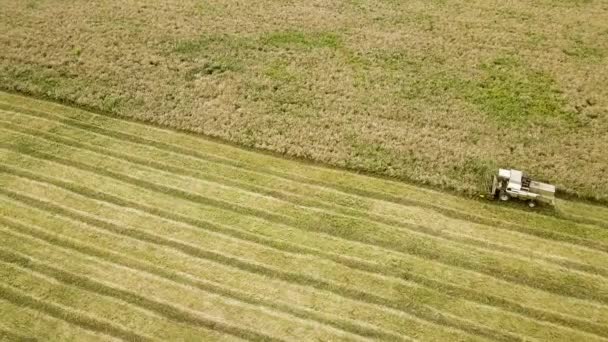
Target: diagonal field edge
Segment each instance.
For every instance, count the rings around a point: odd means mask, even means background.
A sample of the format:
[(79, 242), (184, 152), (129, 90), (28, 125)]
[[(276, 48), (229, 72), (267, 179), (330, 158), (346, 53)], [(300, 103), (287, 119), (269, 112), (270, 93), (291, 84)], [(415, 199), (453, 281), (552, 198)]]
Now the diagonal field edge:
[[(470, 213), (465, 213), (458, 210), (417, 200), (413, 200), (400, 197), (382, 191), (364, 190), (304, 177), (300, 175), (272, 170), (265, 170), (270, 175), (285, 179), (342, 192), (356, 196), (369, 197), (389, 201), (399, 204), (423, 207), (427, 209), (452, 211), (458, 215), (468, 215), (465, 219), (473, 221), (467, 218), (472, 215), (481, 220), (490, 220), (496, 224), (488, 223), (486, 225), (497, 226), (501, 224), (515, 224), (498, 219), (491, 219)], [(120, 131), (109, 130), (102, 127), (86, 123), (68, 116), (64, 116), (38, 109), (24, 107), (0, 100), (0, 108), (4, 107), (21, 111), (19, 114), (35, 116), (46, 115), (48, 120), (58, 121), (66, 125), (73, 123), (79, 123), (105, 131), (106, 133), (97, 133), (111, 137), (113, 133), (132, 137), (134, 143), (145, 145), (147, 144), (134, 141), (141, 137)], [(241, 161), (215, 154), (203, 153), (177, 145), (169, 144), (150, 139), (142, 138), (148, 141), (154, 141), (172, 148), (182, 150), (186, 153), (180, 153), (199, 159), (204, 159), (240, 168), (248, 168), (250, 172), (258, 172)], [(98, 117), (116, 122), (140, 126), (146, 129), (152, 129), (163, 134), (176, 132), (161, 128), (152, 125), (130, 121), (106, 115), (82, 111), (92, 117)], [(569, 215), (568, 217), (553, 217), (554, 219), (574, 222), (608, 228), (608, 222)], [(197, 137), (209, 143), (218, 144), (202, 137)], [(58, 119), (51, 119), (47, 116), (55, 117)], [(156, 145), (156, 149), (163, 149)], [(376, 194), (371, 196), (364, 194)], [(88, 131), (92, 129), (83, 128)], [(544, 233), (551, 233), (549, 230)]]
[(321, 201), (307, 199), (303, 205), (302, 200), (299, 195), (287, 194), (260, 186), (230, 179), (223, 176), (204, 174), (193, 169), (179, 167), (141, 158), (132, 155), (117, 152), (57, 135), (11, 123), (0, 119), (0, 124), (4, 129), (33, 138), (54, 142), (76, 149), (88, 151), (104, 157), (109, 156), (120, 161), (138, 165), (175, 175), (195, 178), (202, 181), (214, 183), (254, 194), (263, 194), (281, 201), (313, 210), (329, 210), (329, 214), (337, 214), (360, 218), (372, 222), (370, 218), (379, 223), (425, 234), (457, 242), (469, 244), (476, 247), (493, 251), (499, 251), (510, 254), (519, 255), (533, 259), (541, 259), (557, 265), (596, 275), (608, 276), (608, 270), (571, 260), (565, 260), (561, 257), (540, 255), (513, 247), (490, 242), (484, 239), (478, 239), (468, 236), (442, 234), (422, 225), (403, 222), (380, 215), (362, 212), (355, 209), (346, 208), (341, 205), (332, 206)]
[[(155, 148), (185, 155), (199, 159), (208, 160), (218, 163), (222, 163), (233, 167), (246, 168), (252, 172), (259, 172), (240, 161), (212, 154), (206, 154), (176, 145), (169, 144), (119, 131), (114, 131), (65, 116), (36, 109), (26, 108), (0, 101), (0, 107), (17, 110), (23, 114), (38, 117), (42, 117), (81, 129), (116, 138), (147, 146), (153, 145)], [(348, 194), (393, 202), (399, 204), (422, 207), (440, 212), (451, 217), (450, 213), (457, 215), (453, 217), (491, 226), (509, 225), (518, 226), (517, 224), (497, 219), (491, 219), (469, 213), (463, 213), (458, 210), (430, 203), (398, 197), (388, 193), (349, 187), (317, 180), (289, 173), (272, 170), (265, 170), (265, 173), (284, 179), (330, 189)], [(89, 116), (100, 117), (116, 122), (126, 122), (118, 118), (86, 112)], [(165, 133), (172, 132), (152, 126), (126, 121), (130, 124), (134, 124)], [(554, 232), (543, 230), (539, 236), (543, 237), (543, 234), (557, 234)], [(581, 223), (594, 225), (595, 223), (584, 219)], [(555, 218), (577, 222), (575, 218)], [(532, 229), (528, 233), (536, 233), (538, 229)], [(520, 225), (518, 229), (530, 229)]]
[[(360, 218), (364, 221), (372, 222), (370, 218), (383, 224), (444, 239), (451, 241), (470, 245), (484, 250), (501, 252), (526, 257), (532, 260), (539, 259), (560, 266), (594, 275), (608, 277), (608, 270), (572, 260), (566, 260), (558, 256), (546, 256), (504, 245), (490, 242), (484, 239), (477, 239), (466, 235), (464, 236), (438, 232), (422, 225), (403, 222), (379, 215), (362, 213), (356, 210), (343, 210), (339, 208), (335, 208), (311, 199), (308, 204), (302, 204), (290, 196), (284, 196), (277, 192), (263, 187), (229, 179), (224, 177), (200, 173), (192, 169), (179, 167), (137, 157), (113, 151), (41, 131), (27, 128), (0, 120), (0, 124), (6, 129), (16, 133), (25, 135), (32, 138), (55, 142), (72, 148), (89, 151), (102, 156), (110, 156), (118, 160), (150, 168), (167, 173), (194, 178), (253, 193), (260, 193), (288, 203), (306, 208), (321, 210), (330, 210), (329, 214), (337, 214)], [(336, 213), (336, 209), (341, 210)]]
[[(550, 238), (554, 240), (579, 244), (586, 246), (592, 246), (597, 249), (608, 252), (608, 245), (599, 244), (595, 241), (579, 238), (575, 236), (543, 229), (532, 228), (514, 223), (496, 219), (487, 218), (438, 205), (399, 197), (386, 193), (348, 187), (291, 174), (272, 170), (264, 170), (265, 173), (288, 180), (330, 189), (352, 195), (377, 199), (403, 205), (414, 206), (429, 209), (453, 218), (470, 221), (476, 223), (507, 229), (543, 238)], [(213, 155), (204, 154), (190, 149), (145, 138), (122, 132), (110, 130), (66, 117), (51, 113), (17, 106), (0, 101), (0, 107), (19, 110), (25, 115), (46, 118), (70, 126), (146, 146), (152, 146), (158, 149), (172, 152), (202, 160), (225, 164), (233, 167), (242, 168), (257, 172), (241, 162)], [(102, 116), (101, 117), (123, 122), (123, 120)]]

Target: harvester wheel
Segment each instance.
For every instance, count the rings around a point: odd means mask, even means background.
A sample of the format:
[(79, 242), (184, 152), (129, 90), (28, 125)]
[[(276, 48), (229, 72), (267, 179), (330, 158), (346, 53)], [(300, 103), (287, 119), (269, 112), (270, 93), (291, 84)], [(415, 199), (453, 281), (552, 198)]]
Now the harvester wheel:
[(507, 201), (511, 198), (510, 197), (506, 192), (502, 191), (500, 191), (499, 198), (502, 201)]

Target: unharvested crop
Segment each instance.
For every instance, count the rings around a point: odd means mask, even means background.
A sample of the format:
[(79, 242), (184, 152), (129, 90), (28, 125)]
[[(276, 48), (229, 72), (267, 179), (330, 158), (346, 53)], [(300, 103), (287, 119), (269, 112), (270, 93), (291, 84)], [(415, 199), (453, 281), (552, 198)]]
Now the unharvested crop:
[(608, 338), (608, 209), (559, 199), (558, 210), (527, 211), (527, 206), (507, 206), (465, 199), (404, 184), (300, 163), (220, 144), (202, 138), (0, 92), (0, 304), (0, 338), (75, 341), (120, 339), (132, 341), (163, 340), (365, 340), (500, 340), (602, 341)]
[(467, 192), (480, 192), (482, 176), (500, 166), (527, 170), (538, 178), (556, 183), (561, 190), (606, 201), (608, 190), (608, 95), (607, 91), (608, 13), (605, 1), (502, 1), (498, 0), (400, 1), (379, 0), (301, 1), (266, 0), (249, 2), (219, 0), (119, 1), (0, 0), (0, 87), (33, 94), (220, 138), (240, 144), (350, 168)]

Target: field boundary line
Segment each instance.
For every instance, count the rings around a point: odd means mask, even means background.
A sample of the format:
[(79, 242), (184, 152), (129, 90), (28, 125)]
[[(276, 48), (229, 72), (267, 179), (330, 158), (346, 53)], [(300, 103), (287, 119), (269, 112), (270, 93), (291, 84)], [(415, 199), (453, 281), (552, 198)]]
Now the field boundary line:
[[(345, 186), (337, 185), (309, 178), (273, 170), (265, 170), (264, 173), (302, 184), (306, 184), (359, 197), (368, 198), (391, 202), (400, 205), (413, 206), (433, 210), (446, 216), (489, 226), (495, 226), (499, 229), (505, 229), (539, 237), (591, 247), (586, 242), (594, 246), (594, 248), (608, 253), (608, 245), (598, 244), (594, 241), (580, 238), (574, 235), (542, 229), (535, 229), (499, 219), (490, 219), (469, 213), (465, 213), (455, 209), (416, 200), (401, 198), (388, 193), (357, 189)], [(114, 138), (124, 140), (146, 146), (151, 146), (160, 150), (168, 151), (206, 161), (211, 161), (258, 172), (242, 162), (212, 154), (206, 154), (184, 147), (137, 136), (120, 131), (116, 131), (61, 115), (44, 111), (16, 106), (0, 101), (3, 106), (18, 110), (23, 110), (23, 113), (12, 112), (16, 114), (47, 118), (52, 121), (60, 122), (62, 124)], [(106, 118), (111, 117), (85, 112), (91, 115)], [(119, 122), (129, 122), (116, 118), (110, 118)], [(160, 129), (166, 133), (172, 132)], [(568, 220), (562, 219), (568, 222), (574, 222)], [(558, 216), (553, 218), (559, 220)]]
[(563, 217), (568, 220), (575, 222), (579, 222), (583, 224), (585, 224), (597, 226), (601, 228), (608, 229), (608, 222), (600, 220), (600, 219), (585, 217), (577, 214), (566, 213), (560, 212), (560, 216)]
[[(341, 215), (351, 218), (355, 218), (374, 224), (383, 224), (401, 230), (423, 234), (431, 237), (472, 246), (492, 252), (496, 251), (529, 259), (531, 261), (542, 260), (563, 267), (594, 275), (608, 277), (608, 270), (591, 265), (555, 255), (546, 256), (530, 251), (518, 248), (515, 246), (492, 242), (482, 238), (476, 238), (468, 234), (463, 234), (456, 232), (436, 232), (431, 228), (421, 225), (402, 221), (382, 215), (374, 214), (367, 215), (355, 209), (351, 213), (335, 212), (331, 206), (299, 203), (295, 200), (277, 197), (276, 194), (268, 194), (274, 190), (262, 190), (258, 192), (249, 188), (257, 188), (268, 189), (261, 186), (247, 184), (221, 176), (211, 176), (200, 173), (192, 169), (173, 166), (150, 160), (146, 160), (127, 154), (116, 152), (76, 141), (70, 138), (64, 138), (57, 135), (33, 129), (26, 128), (19, 125), (10, 123), (6, 124), (4, 120), (0, 120), (5, 129), (34, 138), (55, 142), (76, 149), (88, 151), (100, 156), (108, 155), (121, 162), (136, 164), (145, 167), (171, 174), (187, 177), (206, 182), (215, 183), (240, 191), (244, 191), (254, 195), (261, 195), (268, 196), (278, 201), (291, 204), (297, 207), (320, 211), (332, 215)], [(568, 244), (573, 247), (589, 250), (591, 248), (576, 244)], [(564, 243), (548, 239), (543, 239), (563, 246)], [(364, 216), (372, 216), (373, 220)]]
[[(26, 236), (31, 239), (35, 239), (58, 248), (75, 251), (105, 263), (109, 263), (138, 272), (145, 273), (158, 278), (184, 286), (191, 286), (200, 290), (254, 306), (263, 306), (275, 311), (294, 316), (299, 319), (306, 320), (348, 333), (367, 338), (379, 338), (391, 340), (411, 340), (409, 337), (387, 331), (374, 325), (352, 320), (322, 318), (321, 314), (311, 309), (300, 309), (282, 302), (278, 304), (265, 299), (255, 299), (245, 292), (220, 286), (216, 283), (201, 279), (188, 273), (169, 271), (146, 262), (139, 261), (111, 250), (91, 246), (79, 240), (60, 234), (48, 232), (44, 229), (33, 224), (28, 224), (0, 215), (0, 224), (13, 231), (15, 235)], [(311, 313), (314, 318), (310, 318)]]
[[(208, 144), (218, 146), (225, 146), (234, 151), (238, 151), (250, 155), (261, 154), (268, 158), (281, 159), (281, 157), (261, 152), (250, 150), (226, 143), (218, 142), (205, 136), (195, 136), (195, 134), (168, 128), (159, 127), (155, 125), (126, 119), (114, 116), (100, 114), (47, 101), (34, 99), (42, 103), (51, 104), (63, 110), (75, 110), (93, 117), (97, 117), (117, 123), (122, 123), (141, 127), (148, 130), (152, 129), (163, 134), (178, 134), (193, 139), (203, 141)], [(405, 199), (383, 191), (377, 192), (369, 190), (363, 190), (346, 186), (341, 186), (305, 177), (298, 174), (287, 173), (274, 170), (266, 170), (277, 177), (293, 181), (330, 189), (356, 196), (371, 197), (364, 195), (360, 195), (355, 192), (360, 191), (381, 195), (385, 194), (389, 198), (398, 198), (396, 204), (418, 206), (417, 203), (428, 209), (452, 210), (458, 212), (460, 210), (417, 200)], [(91, 123), (87, 123), (67, 115), (63, 115), (56, 112), (48, 111), (37, 108), (32, 108), (26, 105), (17, 105), (4, 101), (0, 101), (0, 108), (4, 106), (14, 110), (20, 110), (25, 112), (12, 112), (19, 114), (36, 116), (43, 115), (56, 117), (60, 120), (55, 120), (67, 125), (66, 119), (75, 123), (80, 123), (111, 132), (113, 131)], [(197, 151), (178, 145), (161, 143), (196, 154), (200, 154), (200, 158), (204, 159), (209, 158), (223, 160), (235, 166), (242, 168), (248, 167), (252, 172), (258, 172), (234, 158), (227, 158), (214, 153), (201, 154)], [(389, 182), (412, 189), (429, 194), (440, 194), (440, 192), (392, 179), (375, 177), (368, 174), (357, 174), (359, 176)], [(589, 225), (594, 225), (598, 228), (604, 228), (608, 226), (600, 220), (581, 218), (582, 222), (577, 220), (577, 215), (566, 215), (571, 217), (552, 216), (553, 219)], [(352, 174), (356, 174), (356, 170), (343, 170), (295, 159), (288, 160), (319, 170), (335, 172), (343, 171)], [(139, 138), (129, 133), (117, 130), (116, 133), (129, 135), (134, 138)], [(473, 215), (482, 221), (487, 219), (469, 212), (465, 215)], [(516, 224), (511, 222), (498, 219), (488, 219), (510, 224)], [(504, 210), (513, 211), (510, 207)], [(409, 203), (400, 203), (398, 201), (405, 201)], [(494, 227), (496, 224), (486, 224)], [(603, 226), (596, 226), (599, 222)], [(284, 177), (295, 177), (293, 179)], [(531, 215), (535, 213), (524, 213)], [(148, 139), (155, 142), (155, 139)]]
[[(542, 321), (552, 322), (557, 324), (569, 326), (571, 325), (580, 326), (582, 330), (593, 332), (600, 332), (605, 330), (605, 328), (597, 326), (591, 323), (571, 318), (566, 318), (558, 314), (534, 308), (523, 306), (515, 302), (498, 297), (480, 293), (473, 290), (462, 288), (455, 285), (447, 284), (406, 272), (403, 272), (398, 276), (392, 273), (387, 273), (383, 268), (383, 272), (379, 272), (376, 265), (366, 265), (365, 263), (325, 253), (321, 254), (313, 250), (312, 255), (320, 256), (341, 263), (346, 266), (365, 271), (391, 277), (402, 278), (409, 281), (413, 281), (418, 283), (433, 290), (438, 288), (449, 293), (457, 292), (461, 298), (480, 304), (489, 302), (496, 306), (504, 309), (507, 311), (524, 315)], [(77, 194), (80, 192), (72, 189), (63, 187), (68, 190)], [(49, 183), (57, 186), (57, 184)], [(5, 167), (0, 166), (0, 169)]]

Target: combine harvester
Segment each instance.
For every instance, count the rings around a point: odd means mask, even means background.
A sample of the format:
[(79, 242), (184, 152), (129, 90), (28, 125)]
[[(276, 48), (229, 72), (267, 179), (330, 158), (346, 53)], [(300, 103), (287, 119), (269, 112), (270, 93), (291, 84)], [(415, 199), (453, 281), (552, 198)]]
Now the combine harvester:
[(556, 187), (550, 184), (534, 181), (521, 171), (515, 170), (499, 169), (498, 175), (494, 175), (490, 195), (495, 198), (498, 198), (503, 201), (507, 201), (512, 198), (517, 198), (521, 200), (527, 201), (530, 207), (536, 207), (538, 203), (543, 203), (555, 205), (555, 193)]

